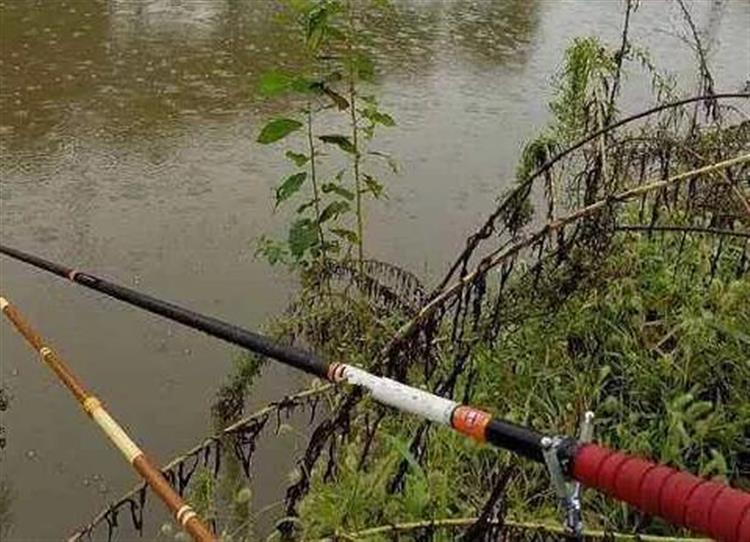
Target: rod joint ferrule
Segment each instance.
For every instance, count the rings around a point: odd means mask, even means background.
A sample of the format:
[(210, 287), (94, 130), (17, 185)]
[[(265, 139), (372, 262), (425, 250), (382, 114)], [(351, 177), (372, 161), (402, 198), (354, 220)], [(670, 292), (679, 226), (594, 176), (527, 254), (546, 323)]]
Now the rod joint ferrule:
[(93, 418), (93, 413), (102, 406), (100, 401), (97, 397), (93, 396), (89, 396), (83, 401), (82, 406), (87, 415)]
[(188, 521), (193, 517), (197, 516), (190, 505), (185, 504), (179, 508), (175, 514), (176, 519), (181, 526), (185, 527)]

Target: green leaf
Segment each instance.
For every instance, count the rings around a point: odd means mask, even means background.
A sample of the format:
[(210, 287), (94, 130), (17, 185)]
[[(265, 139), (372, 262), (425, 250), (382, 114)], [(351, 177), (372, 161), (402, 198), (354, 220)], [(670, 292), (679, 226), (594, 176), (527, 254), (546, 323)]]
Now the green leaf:
[(388, 127), (392, 127), (396, 124), (393, 118), (388, 114), (384, 113), (377, 111), (379, 112), (375, 112), (374, 119), (378, 123)]
[(693, 402), (694, 398), (694, 394), (687, 392), (689, 393), (684, 393), (675, 398), (671, 403), (671, 410), (678, 411), (683, 411), (689, 404)]
[(302, 213), (315, 204), (316, 199), (312, 199), (299, 206), (296, 211), (297, 215)]
[(268, 238), (263, 235), (258, 241), (258, 245), (255, 252), (255, 257), (262, 256), (266, 258), (270, 265), (275, 265), (278, 263), (284, 263), (287, 254), (286, 245), (274, 240)]
[(298, 76), (292, 80), (290, 85), (290, 89), (296, 92), (303, 93), (310, 93), (316, 91), (315, 87), (316, 83), (314, 80), (305, 78), (306, 77)]
[(360, 79), (368, 82), (373, 80), (375, 72), (375, 68), (373, 60), (368, 56), (362, 53), (358, 53), (351, 61), (351, 67)]
[(370, 175), (368, 174), (364, 174), (363, 177), (366, 187), (365, 192), (371, 192), (376, 199), (380, 199), (383, 194), (384, 190), (384, 186)]
[(700, 475), (703, 477), (708, 477), (712, 475), (725, 477), (729, 469), (726, 459), (721, 452), (715, 449), (710, 449), (710, 454), (712, 459), (702, 466), (700, 470)]
[(313, 221), (307, 217), (294, 222), (289, 232), (289, 245), (291, 253), (296, 259), (300, 259), (307, 251), (317, 245), (318, 241), (318, 234), (317, 227)]
[(332, 192), (350, 201), (353, 200), (355, 195), (349, 190), (337, 184), (333, 183), (326, 183), (321, 186), (323, 193), (328, 193)]
[(426, 473), (414, 456), (409, 448), (408, 444), (402, 440), (392, 435), (385, 434), (384, 436), (403, 459), (405, 459), (416, 475), (421, 479), (426, 481)]
[(345, 110), (349, 107), (349, 103), (343, 96), (336, 92), (330, 87), (326, 85), (322, 85), (322, 91), (332, 100), (339, 110)]
[(274, 96), (280, 94), (289, 90), (292, 84), (294, 77), (282, 72), (273, 70), (262, 74), (260, 79), (259, 86), (260, 93), (265, 96)]
[(352, 154), (356, 154), (356, 150), (354, 146), (351, 142), (348, 137), (342, 135), (334, 134), (329, 135), (324, 135), (317, 137), (325, 143), (332, 144), (336, 145), (344, 151)]
[(307, 155), (288, 150), (285, 154), (287, 158), (294, 162), (296, 166), (301, 167), (305, 165), (310, 159)]
[(266, 144), (272, 143), (281, 139), (293, 132), (299, 129), (304, 125), (301, 122), (287, 118), (277, 118), (268, 122), (263, 128), (257, 140), (259, 143)]
[(389, 154), (377, 151), (370, 151), (368, 154), (377, 156), (383, 158), (388, 164), (393, 173), (396, 174), (398, 173), (398, 165), (396, 161)]
[(387, 127), (392, 127), (396, 124), (393, 118), (389, 115), (378, 110), (374, 106), (372, 107), (365, 108), (360, 111), (363, 116), (368, 119), (375, 124), (380, 124)]
[(685, 418), (689, 421), (695, 421), (707, 414), (713, 410), (713, 403), (709, 401), (698, 401), (693, 403), (686, 409), (685, 414)]
[(276, 207), (298, 191), (308, 176), (306, 172), (300, 172), (287, 177), (283, 182), (276, 190)]
[(234, 499), (236, 504), (245, 504), (249, 503), (252, 497), (252, 493), (251, 489), (247, 487), (243, 487), (243, 488), (239, 490), (236, 494)]
[(262, 74), (258, 87), (261, 94), (268, 97), (276, 96), (290, 91), (294, 91), (302, 93), (308, 93), (314, 90), (315, 81), (306, 78), (302, 76), (290, 74), (274, 70)]
[(346, 201), (334, 201), (329, 204), (322, 212), (320, 218), (320, 222), (321, 224), (331, 219), (339, 216), (339, 215), (348, 211), (350, 207)]
[(336, 35), (336, 29), (330, 25), (330, 21), (336, 13), (340, 10), (340, 6), (336, 3), (330, 2), (322, 2), (314, 6), (308, 13), (306, 19), (306, 41), (309, 48), (313, 50), (318, 49), (329, 35)]
[(358, 237), (356, 232), (347, 229), (341, 228), (331, 228), (330, 232), (339, 237), (344, 239), (352, 244), (356, 244), (358, 241)]

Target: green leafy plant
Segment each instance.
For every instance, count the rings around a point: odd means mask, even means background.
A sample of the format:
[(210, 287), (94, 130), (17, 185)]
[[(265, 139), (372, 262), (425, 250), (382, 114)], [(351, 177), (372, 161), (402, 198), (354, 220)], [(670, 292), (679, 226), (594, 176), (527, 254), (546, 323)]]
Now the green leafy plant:
[[(748, 488), (747, 460), (750, 413), (744, 391), (750, 387), (749, 293), (743, 240), (673, 232), (711, 217), (670, 201), (692, 203), (713, 185), (700, 178), (687, 196), (676, 191), (670, 198), (613, 203), (599, 223), (592, 214), (559, 232), (557, 253), (544, 248), (554, 240), (550, 236), (501, 269), (500, 284), (491, 277), (462, 290), (462, 300), (422, 326), (424, 337), (405, 343), (404, 351), (424, 365), (396, 356), (399, 379), (433, 389), (455, 374), (453, 396), (545, 433), (574, 435), (584, 410), (596, 411), (596, 441)], [(476, 515), (500, 503), (510, 519), (559, 524), (558, 504), (545, 469), (498, 450), (485, 448), (447, 431), (429, 431), (421, 421), (392, 411), (380, 411), (369, 398), (357, 404), (330, 402), (328, 407), (344, 421), (321, 423), (331, 436), (311, 438), (305, 456), (305, 469), (297, 469), (284, 523), (307, 540), (326, 536), (345, 539), (372, 526)], [(529, 233), (537, 220), (556, 221), (556, 191), (562, 195), (559, 206), (566, 213), (616, 193), (611, 181), (629, 189), (650, 179), (631, 162), (617, 159), (621, 149), (637, 149), (650, 169), (668, 147), (672, 165), (660, 163), (665, 175), (693, 166), (697, 157), (681, 151), (688, 144), (692, 153), (733, 153), (732, 127), (702, 132), (663, 129), (669, 122), (679, 126), (679, 112), (657, 117), (655, 123), (586, 140), (544, 177), (534, 174), (557, 153), (617, 119), (616, 97), (624, 61), (635, 61), (649, 73), (659, 100), (671, 93), (671, 79), (656, 73), (646, 53), (630, 45), (625, 32), (619, 51), (606, 48), (596, 38), (576, 39), (566, 54), (552, 103), (553, 122), (524, 148), (515, 176), (521, 188), (534, 177), (545, 185), (512, 192), (509, 204), (494, 216), (507, 227), (508, 243)], [(334, 253), (320, 238), (343, 243), (342, 260), (355, 250), (362, 276), (364, 196), (382, 197), (384, 186), (364, 169), (368, 157), (391, 158), (365, 148), (379, 126), (393, 126), (393, 119), (378, 109), (374, 99), (359, 92), (373, 70), (358, 54), (355, 11), (347, 1), (296, 2), (307, 42), (314, 50), (315, 78), (275, 75), (268, 85), (286, 92), (301, 92), (308, 104), (299, 122), (308, 127), (308, 152), (286, 151), (286, 155), (298, 169), (276, 189), (277, 206), (311, 189), (314, 198), (300, 206), (285, 249), (300, 259), (325, 260)], [(327, 356), (382, 370), (382, 352), (405, 315), (381, 310), (371, 297), (328, 296), (325, 303), (305, 288), (278, 328), (284, 337), (301, 338)], [(679, 535), (681, 531), (588, 490), (584, 509), (588, 528)], [(548, 216), (537, 214), (531, 203), (539, 194), (543, 187)], [(291, 135), (300, 130), (286, 121), (269, 132)], [(501, 321), (493, 331), (487, 309), (494, 303)], [(495, 225), (491, 220), (475, 238), (490, 238)], [(312, 159), (326, 156), (315, 164), (318, 182), (310, 185)], [(338, 129), (313, 130), (323, 118)], [(324, 449), (328, 462), (306, 462)], [(674, 233), (657, 235), (649, 228), (663, 225)], [(499, 486), (502, 501), (487, 501)], [(727, 214), (719, 199), (707, 203)], [(645, 225), (644, 208), (652, 213), (651, 226)], [(415, 310), (423, 309), (426, 296), (419, 296)], [(308, 248), (320, 241), (319, 254)]]
[[(396, 123), (390, 115), (380, 110), (376, 96), (362, 93), (363, 85), (372, 82), (375, 73), (373, 60), (363, 51), (355, 6), (348, 0), (304, 0), (289, 2), (288, 7), (306, 46), (307, 63), (298, 73), (268, 72), (261, 79), (259, 91), (269, 97), (290, 93), (305, 103), (292, 115), (273, 118), (261, 129), (257, 141), (262, 144), (280, 143), (299, 131), (304, 132), (304, 151), (288, 149), (284, 153), (296, 170), (282, 181), (275, 191), (275, 209), (293, 199), (303, 200), (296, 208), (286, 242), (278, 242), (262, 236), (257, 249), (272, 265), (283, 262), (306, 267), (314, 263), (324, 265), (333, 258), (349, 259), (354, 256), (360, 268), (364, 260), (365, 198), (385, 198), (385, 188), (375, 172), (367, 169), (370, 160), (383, 160), (396, 173), (397, 167), (391, 156), (381, 151), (368, 149), (378, 127), (392, 127)], [(322, 128), (324, 115), (327, 124), (348, 126), (344, 134)], [(346, 165), (334, 173), (331, 166), (323, 163), (323, 156), (328, 162)], [(339, 156), (330, 156), (330, 150), (338, 151)]]
[[(596, 440), (611, 447), (654, 458), (689, 471), (723, 479), (740, 488), (750, 487), (747, 465), (750, 412), (745, 392), (750, 386), (750, 366), (744, 362), (750, 355), (750, 282), (745, 268), (745, 240), (679, 232), (679, 225), (700, 223), (706, 216), (657, 198), (652, 206), (652, 223), (677, 227), (668, 234), (624, 233), (626, 225), (644, 223), (643, 202), (612, 209), (611, 221), (580, 226), (612, 233), (607, 245), (585, 245), (593, 237), (580, 236), (576, 245), (538, 273), (515, 273), (504, 286), (503, 325), (491, 341), (478, 342), (465, 364), (468, 374), (459, 377), (454, 397), (471, 396), (471, 401), (507, 419), (550, 433), (575, 435), (583, 411), (596, 411)], [(556, 499), (544, 467), (521, 462), (509, 454), (481, 448), (450, 433), (434, 431), (429, 439), (414, 439), (420, 422), (392, 412), (381, 421), (375, 438), (367, 444), (369, 465), (362, 467), (361, 431), (352, 430), (352, 445), (338, 451), (336, 476), (328, 479), (319, 472), (313, 478), (311, 491), (300, 507), (301, 529), (306, 537), (346, 536), (368, 526), (478, 514), (474, 503), (485, 502), (496, 484), (487, 481), (489, 472), (509, 472), (501, 503), (509, 518), (531, 522), (560, 522)], [(621, 54), (605, 48), (595, 39), (576, 40), (566, 55), (566, 65), (557, 80), (557, 95), (551, 105), (553, 124), (525, 147), (516, 172), (519, 186), (561, 149), (612, 122), (616, 114), (613, 93), (623, 60), (635, 60), (651, 75), (655, 92), (662, 98), (670, 93), (669, 78), (656, 73), (643, 52), (623, 45)], [(637, 183), (639, 168), (615, 171), (618, 138), (644, 140), (643, 153), (662, 153), (663, 124), (680, 122), (678, 113), (633, 132), (593, 139), (543, 179), (550, 223), (555, 220), (553, 189), (568, 197), (559, 204), (566, 212), (613, 192), (610, 182)], [(677, 535), (683, 531), (590, 491), (585, 493), (586, 526), (595, 529)], [(514, 236), (539, 216), (530, 205), (539, 192), (514, 191), (515, 198), (497, 216)], [(716, 152), (718, 140), (725, 140), (724, 153), (734, 153), (726, 143), (737, 128), (732, 126), (687, 136), (692, 153)], [(405, 471), (399, 490), (389, 491), (377, 473), (395, 462)], [(465, 304), (476, 312), (470, 325), (480, 329), (488, 324), (489, 315), (480, 316), (485, 298), (467, 295)], [(434, 348), (436, 374), (449, 371), (457, 350)], [(440, 345), (455, 328), (445, 321), (425, 331), (432, 343)], [(399, 375), (403, 380), (433, 386), (421, 366), (411, 366)], [(568, 273), (578, 273), (586, 268), (586, 285), (561, 295)], [(671, 170), (680, 171), (694, 164), (695, 155), (673, 152)], [(362, 503), (349, 497), (364, 485)], [(344, 508), (334, 506), (345, 495), (353, 501)], [(363, 405), (361, 417), (369, 420), (371, 404)], [(714, 188), (708, 181), (690, 194)], [(481, 292), (498, 287), (488, 279)], [(670, 151), (687, 143), (669, 142)], [(696, 205), (700, 198), (689, 195), (684, 198)], [(576, 263), (566, 271), (563, 258)], [(731, 207), (713, 202), (715, 211)], [(747, 135), (738, 144), (746, 150)]]

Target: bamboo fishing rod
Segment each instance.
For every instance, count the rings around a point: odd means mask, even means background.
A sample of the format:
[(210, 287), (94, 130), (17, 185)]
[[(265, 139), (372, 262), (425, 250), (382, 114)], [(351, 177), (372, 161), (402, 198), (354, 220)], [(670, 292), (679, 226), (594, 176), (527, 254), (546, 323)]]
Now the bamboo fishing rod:
[(165, 504), (174, 515), (176, 520), (192, 537), (197, 542), (215, 542), (216, 538), (200, 519), (192, 507), (185, 502), (138, 446), (108, 412), (97, 397), (89, 392), (73, 373), (65, 362), (52, 350), (23, 317), (18, 310), (0, 295), (0, 310), (14, 326), (32, 348), (40, 355), (41, 359), (55, 374), (74, 396), (88, 416), (95, 422), (154, 492)]
[(271, 358), (337, 384), (347, 384), (363, 388), (378, 402), (449, 427), (480, 442), (485, 442), (546, 465), (556, 489), (568, 512), (568, 527), (575, 531), (580, 528), (580, 497), (569, 490), (567, 480), (572, 479), (587, 487), (599, 490), (648, 514), (661, 517), (673, 524), (728, 542), (750, 542), (750, 494), (731, 487), (637, 457), (608, 449), (583, 439), (545, 434), (493, 416), (489, 413), (387, 378), (377, 376), (357, 367), (342, 363), (329, 363), (310, 352), (279, 343), (252, 331), (153, 297), (93, 275), (0, 244), (0, 253), (72, 281), (94, 290), (254, 352)]

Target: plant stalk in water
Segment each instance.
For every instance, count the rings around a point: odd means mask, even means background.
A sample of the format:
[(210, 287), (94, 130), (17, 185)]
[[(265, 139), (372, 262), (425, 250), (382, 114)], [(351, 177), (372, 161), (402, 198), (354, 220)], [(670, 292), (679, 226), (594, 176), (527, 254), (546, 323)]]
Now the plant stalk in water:
[(353, 170), (355, 186), (357, 229), (358, 270), (361, 274), (364, 257), (364, 222), (362, 202), (362, 190), (360, 174), (360, 162), (361, 158), (359, 146), (357, 109), (356, 100), (356, 71), (355, 62), (356, 56), (353, 43), (355, 30), (353, 10), (351, 0), (347, 0), (348, 27), (349, 33), (346, 42), (349, 59), (348, 74), (349, 78), (348, 85), (350, 108), (350, 118), (352, 134), (353, 151)]

